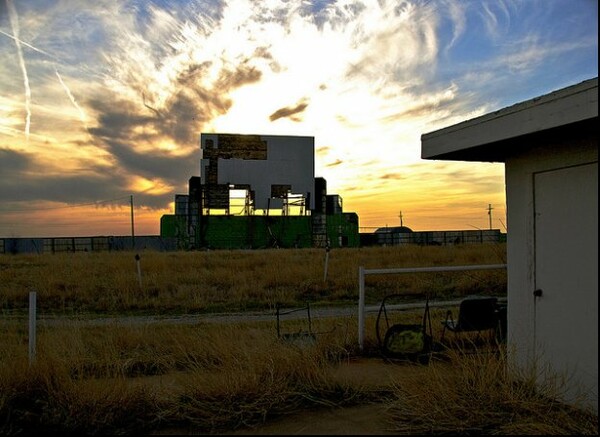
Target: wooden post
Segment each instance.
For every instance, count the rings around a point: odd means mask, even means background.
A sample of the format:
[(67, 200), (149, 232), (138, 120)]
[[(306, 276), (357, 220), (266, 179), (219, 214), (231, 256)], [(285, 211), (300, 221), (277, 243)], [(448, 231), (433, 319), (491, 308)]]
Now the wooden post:
[(130, 205), (131, 225), (132, 245), (132, 250), (135, 250), (135, 242), (134, 223), (134, 212), (133, 199), (133, 195), (131, 195), (130, 198)]
[(329, 249), (329, 244), (326, 245), (326, 250), (324, 268), (324, 281), (328, 280), (327, 279), (328, 273), (328, 266), (330, 247)]
[(139, 254), (136, 254), (135, 257), (137, 268), (138, 281), (140, 289), (142, 289), (142, 280), (141, 271), (140, 258)]

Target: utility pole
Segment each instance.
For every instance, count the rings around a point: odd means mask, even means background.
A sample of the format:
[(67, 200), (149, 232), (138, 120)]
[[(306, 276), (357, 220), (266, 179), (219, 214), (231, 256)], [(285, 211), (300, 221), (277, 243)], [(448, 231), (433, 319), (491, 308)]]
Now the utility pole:
[(490, 203), (488, 206), (489, 224), (489, 228), (491, 231), (492, 227), (492, 207)]
[(134, 212), (133, 199), (133, 195), (130, 195), (130, 201), (131, 221), (131, 225), (132, 245), (132, 250), (135, 250), (135, 242), (134, 223)]
[(402, 228), (403, 224), (403, 217), (402, 212), (401, 210), (399, 214), (400, 221), (400, 225)]

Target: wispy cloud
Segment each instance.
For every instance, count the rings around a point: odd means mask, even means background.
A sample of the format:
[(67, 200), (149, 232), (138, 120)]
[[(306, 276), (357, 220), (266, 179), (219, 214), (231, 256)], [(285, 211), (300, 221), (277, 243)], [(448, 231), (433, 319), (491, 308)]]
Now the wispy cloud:
[(510, 10), (517, 7), (511, 2), (504, 0), (493, 0), (491, 1), (486, 1), (482, 2), (481, 16), (485, 25), (485, 29), (492, 38), (498, 38), (504, 31), (510, 27), (511, 18), (511, 14)]
[(81, 121), (87, 130), (88, 129), (85, 112), (83, 110), (76, 100), (68, 86), (66, 85), (58, 71), (59, 70), (55, 70), (56, 75), (60, 83), (72, 104), (76, 108), (79, 113)]

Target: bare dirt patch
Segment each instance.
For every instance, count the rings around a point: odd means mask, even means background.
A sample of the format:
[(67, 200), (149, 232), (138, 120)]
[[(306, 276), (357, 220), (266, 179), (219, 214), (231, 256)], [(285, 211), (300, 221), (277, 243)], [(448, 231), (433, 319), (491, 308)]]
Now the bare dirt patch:
[(231, 435), (379, 435), (394, 434), (387, 422), (385, 404), (369, 404), (360, 406), (341, 408), (335, 408), (304, 412), (292, 415), (254, 429), (239, 430), (228, 434)]
[[(341, 407), (323, 406), (322, 408), (306, 410), (273, 419), (262, 425), (258, 426), (219, 433), (221, 435), (388, 435), (395, 434), (390, 424), (387, 410), (388, 406), (383, 402), (373, 402), (365, 404)], [(420, 378), (427, 368), (418, 365), (406, 363), (393, 363), (377, 357), (350, 359), (342, 364), (336, 369), (334, 376), (340, 383), (349, 382), (356, 386), (361, 386), (366, 391), (371, 390), (375, 391), (388, 390), (405, 378)], [(199, 435), (193, 429), (169, 429), (152, 433), (156, 435)]]

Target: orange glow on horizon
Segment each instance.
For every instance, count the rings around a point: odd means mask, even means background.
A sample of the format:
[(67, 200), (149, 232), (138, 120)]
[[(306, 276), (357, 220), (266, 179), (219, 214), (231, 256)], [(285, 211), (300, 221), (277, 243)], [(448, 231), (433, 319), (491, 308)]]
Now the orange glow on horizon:
[[(200, 134), (207, 133), (307, 136), (315, 137), (314, 174), (327, 180), (327, 193), (342, 196), (344, 212), (357, 212), (362, 231), (399, 224), (402, 210), (403, 224), (415, 230), (489, 229), (487, 206), (492, 205), (493, 227), (506, 231), (504, 164), (432, 161), (421, 160), (421, 135), (477, 117), (563, 87), (566, 83), (597, 76), (597, 7), (588, 2), (549, 2), (541, 15), (537, 2), (496, 6), (478, 2), (450, 2), (447, 9), (434, 2), (377, 1), (368, 7), (349, 8), (347, 2), (290, 2), (285, 0), (216, 2), (188, 1), (158, 2), (85, 2), (61, 2), (43, 0), (15, 3), (0, 31), (0, 237), (130, 235), (130, 213), (125, 196), (133, 193), (136, 233), (159, 235), (161, 215), (174, 213), (174, 195), (187, 193), (188, 178), (200, 175)], [(558, 16), (573, 24), (550, 33)], [(236, 215), (246, 206), (235, 204)]]

